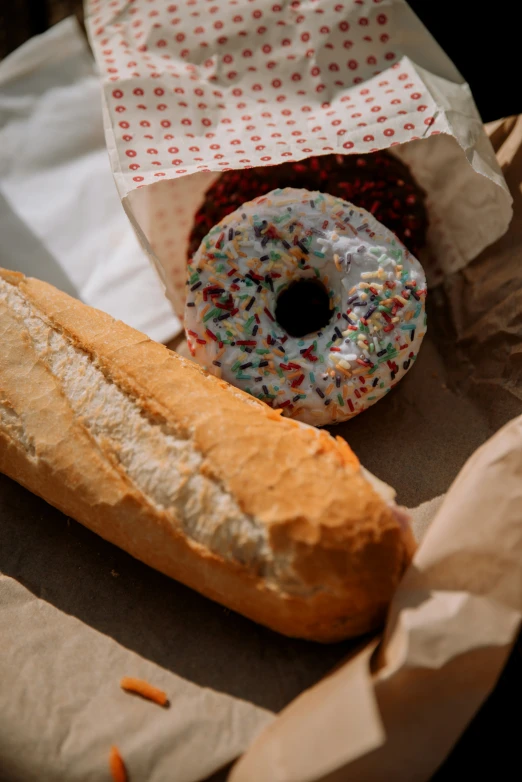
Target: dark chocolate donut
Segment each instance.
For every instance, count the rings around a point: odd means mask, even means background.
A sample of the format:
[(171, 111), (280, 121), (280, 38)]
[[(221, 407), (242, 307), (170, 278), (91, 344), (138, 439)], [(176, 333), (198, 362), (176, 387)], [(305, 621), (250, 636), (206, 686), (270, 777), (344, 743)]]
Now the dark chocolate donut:
[(383, 151), (361, 155), (335, 155), (315, 156), (299, 162), (290, 162), (279, 165), (227, 171), (208, 189), (204, 203), (196, 214), (189, 241), (189, 259), (196, 252), (203, 239), (220, 220), (243, 204), (277, 188), (289, 187), (323, 192), (353, 203), (372, 213), (380, 222), (391, 230), (415, 256), (425, 244), (428, 219), (425, 204), (425, 193), (415, 181), (408, 167), (389, 153)]

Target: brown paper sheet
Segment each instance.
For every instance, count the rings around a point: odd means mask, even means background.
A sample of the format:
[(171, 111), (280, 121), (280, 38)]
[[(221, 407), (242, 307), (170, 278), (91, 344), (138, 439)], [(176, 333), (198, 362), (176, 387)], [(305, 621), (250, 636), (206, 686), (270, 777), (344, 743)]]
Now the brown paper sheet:
[[(421, 432), (427, 449), (420, 449), (414, 436), (400, 459), (386, 463), (368, 441), (368, 435), (378, 431), (382, 452), (391, 452), (398, 427), (388, 425), (384, 409), (372, 408), (376, 420), (365, 427), (363, 416), (346, 424), (345, 435), (375, 472), (396, 485), (407, 503), (431, 496), (412, 511), (414, 533), (422, 542), (435, 515), (437, 520), (419, 552), (414, 567), (398, 593), (388, 626), (387, 664), (373, 680), (374, 700), (370, 697), (372, 677), (367, 662), (373, 643), (349, 664), (292, 703), (259, 739), (231, 776), (231, 782), (263, 780), (380, 780), (386, 767), (389, 779), (427, 780), (438, 767), (496, 682), (519, 624), (522, 607), (522, 582), (520, 574), (522, 501), (518, 488), (522, 474), (522, 419), (517, 419), (474, 455), (448, 496), (432, 496), (435, 487), (443, 490), (451, 481), (448, 471), (455, 471), (467, 450), (470, 454), (492, 431), (520, 412), (521, 387), (518, 365), (522, 327), (520, 323), (522, 278), (519, 260), (522, 241), (522, 205), (520, 196), (522, 177), (522, 119), (510, 118), (488, 128), (515, 201), (515, 218), (509, 233), (459, 274), (448, 275), (432, 297), (432, 328), (414, 379), (408, 377), (396, 411), (402, 432)], [(398, 613), (405, 626), (393, 627)]]
[[(231, 774), (231, 782), (271, 780), (275, 782), (306, 782), (319, 779), (330, 782), (376, 781), (384, 778), (408, 782), (429, 779), (497, 680), (522, 618), (522, 535), (520, 486), (522, 482), (522, 415), (509, 424), (472, 456), (448, 493), (394, 598), (382, 646), (369, 664), (372, 645), (323, 682), (297, 699), (261, 736)], [(369, 747), (372, 738), (378, 736), (378, 744)]]
[[(8, 642), (3, 645), (0, 664), (0, 679), (5, 697), (2, 701), (2, 723), (0, 749), (0, 778), (11, 781), (54, 780), (102, 780), (107, 778), (107, 761), (111, 744), (118, 745), (133, 779), (168, 780), (172, 767), (171, 746), (176, 745), (176, 779), (182, 782), (202, 778), (235, 757), (272, 718), (269, 713), (248, 703), (197, 685), (142, 657), (81, 621), (57, 610), (15, 579), (4, 579), (1, 587), (3, 632), (8, 633)], [(168, 693), (172, 702), (170, 708), (165, 709), (123, 692), (118, 686), (121, 675), (132, 675), (153, 683)], [(200, 747), (204, 742), (208, 752), (201, 756)]]
[[(323, 647), (279, 637), (233, 614), (143, 566), (58, 513), (0, 475), (0, 777), (1, 781), (108, 779), (106, 760), (110, 744), (119, 744), (134, 779), (197, 782), (244, 751), (264, 726), (271, 725), (234, 771), (233, 780), (315, 780), (346, 764), (338, 779), (381, 779), (378, 762), (389, 763), (397, 779), (425, 779), (445, 755), (495, 682), (514, 634), (520, 608), (510, 596), (512, 565), (504, 559), (521, 543), (512, 505), (505, 504), (520, 495), (505, 488), (519, 471), (518, 421), (495, 442), (503, 455), (490, 458), (485, 450), (472, 458), (482, 460), (471, 479), (473, 492), (455, 486), (427, 534), (428, 520), (465, 461), (502, 425), (521, 412), (520, 351), (522, 332), (522, 203), (522, 133), (519, 120), (494, 127), (492, 136), (515, 202), (515, 218), (509, 233), (465, 268), (448, 274), (429, 296), (429, 331), (416, 365), (393, 392), (365, 414), (335, 430), (347, 438), (367, 467), (397, 488), (399, 501), (417, 509), (416, 531), (423, 540), (414, 569), (397, 595), (396, 608), (409, 606), (389, 628), (384, 668), (368, 672), (372, 645), (354, 657), (354, 643)], [(173, 703), (168, 712), (120, 692), (118, 686), (121, 675), (140, 675), (165, 688)], [(477, 584), (454, 579), (461, 569), (448, 547), (457, 527), (467, 555), (463, 575), (480, 577)], [(352, 661), (295, 701), (281, 719), (272, 717), (349, 655)], [(416, 728), (422, 729), (417, 742), (438, 736), (424, 758), (403, 736)], [(423, 573), (435, 578), (432, 597), (411, 602), (411, 591), (426, 590)], [(498, 500), (489, 508), (481, 499), (489, 480)], [(505, 523), (512, 549), (504, 547), (498, 530)], [(473, 539), (467, 539), (462, 517), (473, 519)], [(415, 699), (423, 699), (422, 722), (416, 719)], [(409, 692), (402, 721), (395, 710)], [(410, 667), (409, 650), (420, 651)], [(435, 649), (440, 667), (431, 666)]]
[[(45, 778), (50, 780), (105, 779), (108, 746), (118, 742), (133, 775), (163, 782), (176, 770), (176, 779), (200, 780), (241, 753), (271, 718), (353, 652), (353, 643), (323, 647), (282, 638), (216, 605), (146, 567), (100, 539), (0, 475), (0, 705), (0, 779), (11, 782)], [(514, 153), (504, 170), (517, 200), (517, 213), (509, 234), (461, 272), (449, 277), (430, 296), (430, 329), (417, 365), (387, 399), (344, 426), (343, 432), (368, 467), (397, 487), (399, 500), (411, 507), (422, 503), (414, 512), (416, 535), (421, 539), (444, 494), (467, 458), (501, 425), (521, 411), (518, 350), (522, 329), (516, 313), (522, 284), (522, 210), (517, 192), (522, 179), (522, 157)], [(298, 758), (323, 774), (363, 751), (370, 759), (386, 733), (392, 735), (393, 701), (381, 680), (367, 678), (367, 652), (351, 667), (342, 669), (290, 708), (299, 716), (289, 736), (292, 752), (277, 756), (278, 769), (289, 773)], [(493, 684), (507, 650), (515, 621), (507, 609), (500, 609), (499, 643), (487, 656), (487, 675), (464, 680), (473, 687), (472, 698), (452, 680), (452, 690), (467, 701), (450, 738), (443, 736), (435, 748), (439, 763)], [(119, 692), (118, 681), (123, 674), (142, 675), (166, 689), (173, 703), (168, 712)], [(465, 642), (476, 602), (460, 603), (457, 595), (458, 643)], [(266, 737), (243, 762), (268, 769), (274, 782), (271, 751), (264, 758)], [(395, 747), (402, 781), (404, 752), (400, 722), (385, 748)], [(432, 691), (428, 689), (423, 714), (446, 719)], [(482, 671), (482, 658), (463, 646), (460, 660), (474, 663), (463, 672)], [(307, 732), (336, 740), (336, 746), (302, 745)], [(522, 149), (522, 131), (512, 123), (503, 143)], [(336, 682), (355, 688), (353, 697), (336, 698)], [(446, 653), (451, 656), (452, 632), (437, 634), (436, 643), (449, 642)], [(447, 664), (442, 670), (462, 677), (463, 669)], [(354, 734), (332, 731), (348, 725), (351, 712)], [(457, 511), (451, 507), (446, 523), (454, 525)], [(438, 734), (438, 725), (431, 724), (425, 735)], [(267, 736), (277, 735), (280, 722), (276, 721)], [(487, 335), (486, 351), (475, 345)], [(332, 718), (318, 725), (322, 710)], [(494, 484), (504, 487), (504, 477), (496, 475)], [(314, 709), (301, 708), (312, 696)], [(491, 513), (487, 523), (496, 524), (497, 512)], [(497, 622), (496, 606), (489, 619)]]
[[(112, 744), (119, 746), (132, 778), (160, 782), (169, 778), (175, 761), (176, 780), (188, 782), (203, 778), (239, 755), (273, 715), (263, 706), (270, 705), (253, 680), (245, 687), (249, 655), (255, 655), (263, 640), (254, 636), (243, 647), (246, 659), (229, 662), (231, 638), (241, 638), (241, 628), (228, 621), (225, 611), (131, 559), (0, 475), (0, 780), (7, 782), (109, 780), (107, 757)], [(166, 710), (120, 690), (119, 681), (125, 675), (140, 677), (165, 690), (172, 704)], [(287, 698), (308, 682), (297, 673), (289, 687)]]
[[(420, 505), (413, 514), (415, 532), (421, 546), (395, 597), (380, 650), (370, 666), (366, 650), (335, 673), (336, 688), (327, 679), (295, 701), (259, 738), (233, 771), (230, 782), (270, 779), (276, 782), (316, 780), (335, 782), (381, 780), (385, 768), (387, 780), (429, 780), (494, 686), (510, 650), (522, 616), (522, 496), (522, 419), (519, 415), (473, 454), (446, 496), (436, 496)], [(401, 461), (375, 465), (377, 474), (399, 486), (404, 474), (416, 476), (410, 490), (418, 501), (427, 490), (426, 475), (436, 488), (444, 483), (448, 466), (455, 469), (461, 454), (479, 438), (520, 412), (522, 392), (519, 364), (521, 346), (522, 244), (522, 120), (499, 122), (489, 130), (515, 201), (515, 217), (509, 233), (462, 271), (448, 276), (433, 294), (429, 337), (437, 343), (415, 370), (419, 392), (431, 389), (431, 395), (400, 389), (406, 409), (397, 408), (401, 445)], [(343, 734), (329, 733), (320, 753), (313, 750), (313, 737), (332, 711), (342, 715)], [(359, 689), (373, 687), (375, 711), (357, 712), (354, 676)], [(369, 751), (360, 741), (361, 721), (366, 723), (366, 736), (382, 732), (383, 740)], [(414, 430), (423, 437), (424, 449), (413, 438), (404, 452), (402, 433)], [(357, 446), (357, 423), (363, 424), (362, 416), (347, 424), (349, 441)], [(364, 429), (359, 430), (359, 453), (364, 453)], [(447, 395), (445, 409), (441, 408), (440, 385)], [(366, 428), (366, 436), (382, 429)]]

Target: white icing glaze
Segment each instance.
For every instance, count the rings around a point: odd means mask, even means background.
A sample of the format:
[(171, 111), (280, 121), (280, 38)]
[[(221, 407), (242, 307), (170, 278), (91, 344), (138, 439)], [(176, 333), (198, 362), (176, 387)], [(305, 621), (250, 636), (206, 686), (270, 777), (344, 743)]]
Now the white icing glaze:
[[(222, 220), (206, 237), (188, 267), (188, 289), (185, 322), (189, 347), (196, 360), (208, 370), (277, 408), (283, 408), (285, 415), (319, 426), (343, 421), (364, 410), (388, 392), (413, 364), (425, 332), (425, 277), (422, 267), (393, 234), (365, 210), (326, 194), (289, 188), (275, 191), (246, 204)], [(279, 293), (296, 279), (319, 279), (329, 293), (332, 313), (330, 323), (321, 330), (298, 339), (287, 334), (273, 318)]]

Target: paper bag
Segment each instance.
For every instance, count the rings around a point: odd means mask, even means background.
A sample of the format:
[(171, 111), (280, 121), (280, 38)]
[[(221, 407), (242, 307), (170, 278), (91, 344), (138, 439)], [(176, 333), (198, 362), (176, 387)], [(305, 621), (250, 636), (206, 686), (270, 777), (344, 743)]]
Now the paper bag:
[(408, 163), (429, 197), (431, 257), (426, 269), (432, 281), (466, 263), (506, 230), (511, 214), (511, 200), (467, 84), (403, 0), (378, 2), (348, 0), (338, 3), (303, 2), (279, 3), (267, 0), (245, 3), (192, 0), (152, 7), (146, 0), (87, 0), (87, 26), (102, 78), (106, 137), (114, 175), (124, 207), (146, 251), (157, 266), (177, 313), (182, 315), (188, 238), (193, 216), (210, 184), (221, 171), (298, 160), (314, 155), (364, 153), (388, 147)]

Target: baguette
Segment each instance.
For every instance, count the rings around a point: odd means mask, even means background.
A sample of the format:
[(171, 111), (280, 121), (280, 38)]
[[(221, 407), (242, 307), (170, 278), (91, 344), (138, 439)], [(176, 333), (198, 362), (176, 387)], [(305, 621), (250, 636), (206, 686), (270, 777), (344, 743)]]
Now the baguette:
[(0, 470), (57, 508), (138, 559), (253, 620), (289, 636), (330, 642), (371, 631), (382, 623), (389, 601), (413, 552), (414, 542), (407, 522), (393, 500), (393, 492), (366, 474), (344, 440), (285, 418), (261, 402), (232, 387), (108, 315), (82, 304), (48, 284), (0, 269)]

